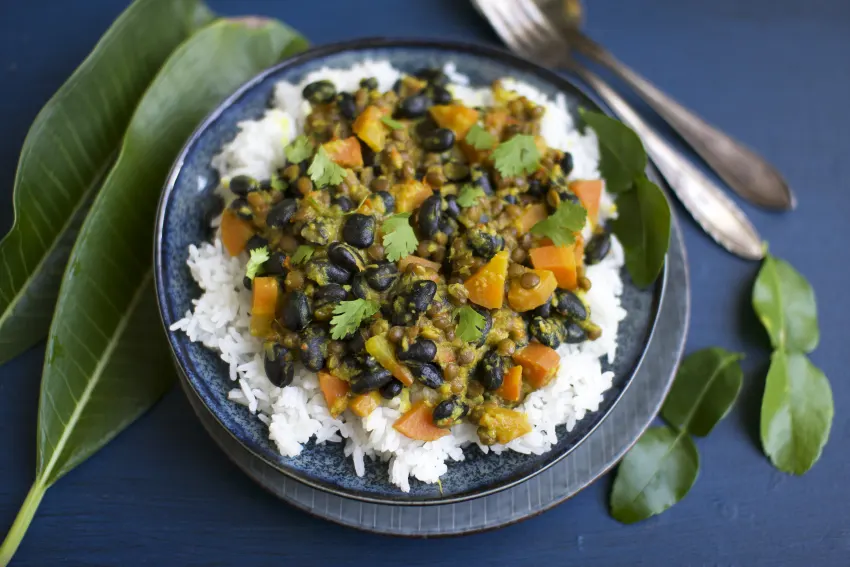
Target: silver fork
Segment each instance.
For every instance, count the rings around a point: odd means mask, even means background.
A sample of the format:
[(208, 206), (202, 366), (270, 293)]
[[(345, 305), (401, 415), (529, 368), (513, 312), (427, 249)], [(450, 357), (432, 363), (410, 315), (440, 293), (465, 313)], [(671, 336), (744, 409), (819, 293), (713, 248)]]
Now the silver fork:
[(568, 46), (531, 0), (472, 0), (498, 34), (512, 49), (528, 59), (543, 65), (568, 69), (584, 80), (615, 113), (626, 124), (640, 136), (650, 157), (680, 201), (702, 228), (717, 242), (729, 251), (744, 258), (756, 260), (764, 257), (761, 238), (742, 210), (728, 198), (720, 187), (691, 163), (648, 125), (628, 103), (599, 77), (570, 57)]

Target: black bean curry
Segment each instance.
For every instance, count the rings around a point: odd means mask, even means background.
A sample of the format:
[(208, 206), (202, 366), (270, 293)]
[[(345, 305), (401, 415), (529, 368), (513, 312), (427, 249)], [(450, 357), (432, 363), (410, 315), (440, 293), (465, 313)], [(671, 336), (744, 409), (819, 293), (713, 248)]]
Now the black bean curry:
[[(302, 94), (312, 105), (302, 135), (286, 148), (288, 164), (267, 181), (238, 176), (224, 182), (235, 196), (222, 215), (221, 238), (229, 254), (251, 253), (244, 286), (252, 290), (251, 333), (264, 340), (265, 370), (272, 383), (282, 387), (293, 381), (295, 361), (316, 372), (332, 415), (348, 409), (364, 417), (384, 401), (399, 397), (402, 414), (394, 428), (413, 439), (436, 441), (461, 419), (475, 423), (483, 444), (506, 443), (532, 430), (526, 416), (515, 409), (531, 391), (544, 386), (555, 376), (560, 360), (555, 350), (560, 344), (595, 340), (600, 333), (582, 296), (591, 287), (583, 266), (602, 260), (610, 248), (610, 235), (598, 222), (601, 180), (567, 181), (573, 166), (572, 155), (547, 147), (539, 132), (545, 109), (494, 82), (492, 107), (471, 109), (452, 97), (446, 74), (432, 68), (399, 79), (389, 92), (379, 92), (375, 78), (365, 78), (355, 92), (340, 92), (326, 79), (305, 86)], [(595, 231), (586, 247), (580, 234), (588, 218)]]

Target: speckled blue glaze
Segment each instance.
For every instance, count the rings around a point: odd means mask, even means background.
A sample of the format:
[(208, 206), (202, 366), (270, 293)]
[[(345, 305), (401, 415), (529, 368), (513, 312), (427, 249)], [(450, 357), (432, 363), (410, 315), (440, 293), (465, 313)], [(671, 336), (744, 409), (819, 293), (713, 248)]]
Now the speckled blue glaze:
[[(309, 72), (325, 66), (343, 68), (367, 59), (390, 61), (396, 67), (409, 72), (424, 66), (438, 66), (450, 61), (477, 86), (489, 85), (494, 79), (509, 75), (530, 84), (551, 96), (563, 92), (572, 111), (580, 107), (599, 108), (593, 101), (565, 79), (503, 51), (477, 46), (423, 41), (363, 40), (352, 43), (317, 48), (276, 66), (250, 81), (214, 111), (191, 137), (174, 166), (160, 204), (155, 243), (156, 290), (162, 318), (166, 328), (184, 315), (200, 292), (185, 264), (187, 246), (210, 239), (209, 220), (221, 205), (213, 194), (219, 178), (210, 165), (211, 159), (236, 133), (238, 121), (259, 118), (266, 108), (276, 82), (298, 82)], [(190, 343), (182, 332), (167, 333), (182, 378), (198, 395), (213, 416), (249, 451), (284, 473), (317, 488), (352, 498), (389, 504), (441, 504), (481, 496), (512, 486), (546, 469), (581, 443), (610, 411), (628, 385), (642, 357), (653, 328), (665, 281), (660, 281), (650, 290), (640, 290), (630, 284), (624, 273), (627, 283), (622, 300), (629, 314), (620, 328), (618, 358), (611, 368), (615, 373), (614, 386), (607, 392), (599, 410), (587, 416), (569, 433), (559, 428), (559, 443), (545, 456), (526, 456), (511, 452), (484, 455), (476, 448), (467, 448), (464, 462), (452, 462), (442, 480), (442, 493), (438, 487), (411, 480), (411, 493), (403, 494), (389, 482), (385, 463), (367, 461), (365, 477), (357, 477), (350, 459), (344, 457), (341, 444), (310, 445), (296, 458), (281, 457), (268, 437), (266, 427), (243, 407), (227, 400), (227, 393), (232, 387), (225, 364), (216, 355), (199, 344)]]

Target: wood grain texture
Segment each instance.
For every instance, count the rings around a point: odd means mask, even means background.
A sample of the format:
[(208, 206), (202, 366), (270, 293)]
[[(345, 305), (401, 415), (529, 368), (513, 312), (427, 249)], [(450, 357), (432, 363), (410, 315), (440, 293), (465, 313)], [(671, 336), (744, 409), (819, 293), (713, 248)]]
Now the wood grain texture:
[[(795, 213), (782, 215), (745, 208), (773, 249), (808, 277), (821, 300), (821, 343), (811, 360), (832, 379), (837, 411), (831, 440), (818, 464), (802, 479), (776, 472), (759, 450), (758, 412), (770, 348), (748, 301), (757, 265), (731, 258), (711, 242), (680, 211), (691, 263), (693, 310), (689, 350), (715, 345), (746, 352), (744, 389), (735, 410), (706, 438), (697, 441), (702, 459), (701, 476), (686, 499), (662, 515), (634, 526), (621, 526), (607, 515), (608, 479), (603, 479), (568, 503), (527, 522), (493, 533), (439, 541), (409, 541), (367, 535), (321, 521), (279, 503), (241, 474), (216, 447), (196, 421), (182, 393), (174, 391), (147, 416), (91, 460), (68, 475), (50, 491), (13, 565), (28, 567), (48, 565), (352, 565), (364, 548), (382, 552), (374, 565), (396, 565), (399, 556), (410, 566), (475, 564), (485, 552), (493, 565), (632, 565), (845, 566), (850, 555), (850, 521), (845, 504), (850, 498), (850, 382), (841, 379), (847, 360), (845, 340), (849, 251), (842, 238), (850, 197), (846, 189), (850, 173), (849, 113), (850, 77), (841, 72), (850, 56), (850, 4), (838, 0), (813, 2), (716, 0), (709, 2), (591, 0), (589, 32), (636, 70), (776, 163), (796, 190), (801, 204)], [(0, 91), (4, 136), (0, 137), (0, 198), (8, 205), (16, 157), (31, 119), (125, 5), (123, 0), (76, 1), (71, 11), (63, 0), (5, 3), (0, 10), (0, 73), (7, 87)], [(284, 19), (317, 44), (365, 35), (419, 35), (492, 42), (497, 39), (465, 3), (454, 0), (374, 0), (373, 19), (362, 22), (363, 1), (327, 0), (320, 4), (278, 0), (212, 0), (211, 5), (220, 12), (268, 14)], [(0, 530), (9, 525), (33, 477), (37, 396), (42, 350), (39, 346), (0, 369)], [(0, 206), (0, 230), (11, 225), (11, 211)], [(533, 542), (533, 551), (517, 542)]]

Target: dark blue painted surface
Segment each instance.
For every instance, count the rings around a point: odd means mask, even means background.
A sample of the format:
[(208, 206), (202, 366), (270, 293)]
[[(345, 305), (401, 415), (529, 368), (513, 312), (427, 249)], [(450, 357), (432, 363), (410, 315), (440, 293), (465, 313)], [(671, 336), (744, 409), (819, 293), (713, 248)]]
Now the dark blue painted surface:
[[(820, 462), (804, 478), (791, 478), (772, 469), (757, 445), (758, 410), (767, 358), (766, 341), (750, 309), (748, 295), (757, 266), (727, 256), (683, 217), (693, 283), (692, 329), (688, 349), (717, 345), (747, 351), (745, 388), (737, 408), (707, 439), (698, 441), (703, 465), (699, 480), (686, 500), (661, 516), (635, 526), (621, 526), (606, 514), (610, 478), (601, 481), (558, 509), (499, 532), (442, 541), (406, 541), (362, 534), (311, 518), (272, 499), (230, 464), (198, 425), (182, 393), (174, 391), (147, 416), (49, 491), (16, 559), (16, 565), (301, 565), (356, 564), (367, 555), (374, 565), (474, 564), (486, 555), (492, 565), (847, 565), (850, 554), (850, 441), (850, 384), (845, 378), (848, 262), (848, 226), (850, 163), (850, 73), (850, 4), (841, 0), (716, 0), (698, 3), (675, 0), (590, 0), (590, 32), (628, 63), (713, 122), (742, 139), (779, 165), (798, 194), (799, 208), (793, 214), (775, 215), (743, 205), (775, 252), (787, 258), (813, 282), (820, 301), (822, 341), (812, 358), (831, 379), (837, 409), (831, 439)], [(0, 229), (11, 223), (10, 190), (19, 149), (32, 118), (124, 6), (123, 0), (0, 2), (0, 111), (4, 125), (0, 145)], [(495, 42), (496, 38), (462, 0), (330, 1), (218, 0), (211, 3), (220, 12), (269, 14), (285, 19), (317, 44), (368, 35), (415, 35)], [(38, 347), (0, 369), (0, 531), (10, 524), (30, 482), (34, 460), (36, 403), (43, 348)], [(363, 19), (367, 7), (372, 17), (355, 29), (350, 24)]]

